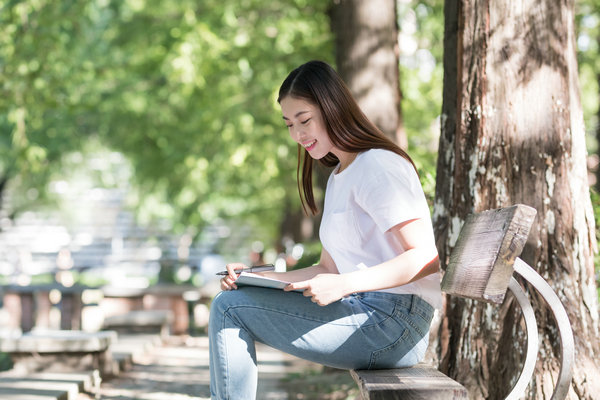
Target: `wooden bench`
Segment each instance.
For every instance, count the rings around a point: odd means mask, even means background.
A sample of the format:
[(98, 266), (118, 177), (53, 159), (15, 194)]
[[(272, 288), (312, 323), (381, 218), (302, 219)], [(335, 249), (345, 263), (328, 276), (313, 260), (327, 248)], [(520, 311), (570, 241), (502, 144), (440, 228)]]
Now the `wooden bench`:
[[(468, 216), (458, 238), (442, 282), (442, 291), (448, 294), (501, 305), (508, 289), (512, 292), (522, 310), (527, 332), (527, 352), (521, 374), (506, 399), (518, 399), (524, 393), (533, 374), (538, 351), (538, 331), (533, 309), (524, 291), (512, 275), (516, 272), (536, 289), (549, 306), (559, 329), (562, 350), (561, 367), (552, 400), (565, 399), (570, 386), (574, 356), (573, 334), (567, 314), (558, 297), (542, 277), (518, 257), (523, 249), (536, 213), (535, 209), (521, 204), (506, 208), (486, 211)], [(467, 389), (439, 371), (434, 367), (420, 364), (409, 368), (381, 370), (352, 370), (351, 374), (360, 388), (363, 399), (421, 399), (425, 400), (468, 399)]]

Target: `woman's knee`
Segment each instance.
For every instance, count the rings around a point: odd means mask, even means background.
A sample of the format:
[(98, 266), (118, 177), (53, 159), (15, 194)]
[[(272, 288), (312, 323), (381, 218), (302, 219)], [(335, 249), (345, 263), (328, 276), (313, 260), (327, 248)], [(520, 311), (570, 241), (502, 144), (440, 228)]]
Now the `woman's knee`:
[(227, 311), (231, 304), (232, 297), (233, 291), (222, 291), (215, 296), (211, 302), (210, 307), (210, 314), (222, 314)]
[(232, 290), (230, 291), (223, 291), (217, 294), (213, 299), (210, 305), (210, 317), (211, 319), (217, 316), (226, 314), (232, 307), (246, 303), (242, 300), (243, 294), (238, 290)]
[(209, 310), (209, 329), (218, 325), (217, 321), (220, 320), (229, 307), (229, 303), (228, 296), (229, 292), (223, 291), (215, 296), (211, 302)]

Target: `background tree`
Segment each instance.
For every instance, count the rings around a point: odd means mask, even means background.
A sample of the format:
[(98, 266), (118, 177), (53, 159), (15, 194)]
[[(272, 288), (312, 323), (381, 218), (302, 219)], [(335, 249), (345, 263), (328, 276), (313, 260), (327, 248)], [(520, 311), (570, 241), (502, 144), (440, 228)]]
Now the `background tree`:
[(408, 145), (402, 121), (401, 105), (401, 95), (399, 81), (399, 57), (396, 0), (375, 0), (371, 1), (349, 0), (334, 0), (330, 11), (331, 25), (335, 39), (335, 50), (337, 70), (348, 85), (365, 114), (385, 133), (404, 148)]
[[(587, 182), (585, 136), (579, 93), (575, 48), (573, 2), (538, 1), (500, 2), (475, 2), (447, 0), (445, 6), (444, 96), (434, 212), (434, 224), (442, 260), (446, 262), (466, 214), (521, 202), (536, 207), (538, 214), (522, 257), (552, 285), (566, 307), (575, 333), (576, 359), (571, 398), (590, 399), (597, 397), (599, 377), (598, 306), (593, 264), (594, 224)], [(441, 369), (468, 386), (472, 398), (501, 399), (507, 393), (519, 370), (524, 347), (523, 336), (518, 334), (519, 315), (510, 299), (499, 311), (488, 305), (477, 305), (469, 301), (453, 299), (448, 301), (442, 333)], [(536, 376), (526, 398), (549, 398), (557, 365), (554, 357), (539, 357)], [(540, 354), (558, 354), (557, 330), (540, 297), (532, 297), (540, 328), (546, 332)]]

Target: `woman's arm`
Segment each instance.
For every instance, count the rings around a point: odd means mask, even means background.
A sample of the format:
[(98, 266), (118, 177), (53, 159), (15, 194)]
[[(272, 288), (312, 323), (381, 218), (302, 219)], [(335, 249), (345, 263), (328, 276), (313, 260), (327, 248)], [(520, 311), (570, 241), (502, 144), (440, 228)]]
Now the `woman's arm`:
[(367, 269), (352, 272), (344, 275), (343, 284), (345, 292), (350, 293), (384, 289), (402, 285), (418, 280), (439, 271), (439, 259), (431, 227), (428, 222), (421, 219), (415, 219), (397, 225), (389, 230), (400, 242), (405, 250), (402, 254), (390, 260)]
[(439, 267), (439, 260), (431, 227), (428, 221), (421, 219), (417, 219), (400, 223), (389, 230), (399, 241), (405, 250), (402, 254), (378, 265), (368, 268), (338, 275), (324, 274), (317, 275), (313, 278), (288, 285), (285, 290), (303, 289), (305, 296), (312, 297), (313, 301), (323, 306), (352, 293), (385, 289), (406, 284), (422, 278), (438, 271)]

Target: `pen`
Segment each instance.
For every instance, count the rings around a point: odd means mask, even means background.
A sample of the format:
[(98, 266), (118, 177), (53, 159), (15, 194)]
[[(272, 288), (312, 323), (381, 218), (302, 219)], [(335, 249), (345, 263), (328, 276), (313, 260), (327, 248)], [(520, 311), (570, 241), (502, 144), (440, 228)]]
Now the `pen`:
[[(275, 268), (273, 264), (266, 264), (264, 265), (259, 265), (244, 269), (234, 271), (235, 273), (248, 272), (260, 272), (274, 270), (274, 267)], [(225, 276), (228, 275), (228, 271), (222, 271), (217, 273), (217, 275)]]

